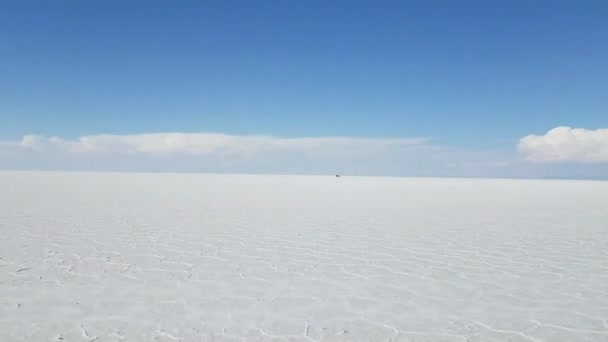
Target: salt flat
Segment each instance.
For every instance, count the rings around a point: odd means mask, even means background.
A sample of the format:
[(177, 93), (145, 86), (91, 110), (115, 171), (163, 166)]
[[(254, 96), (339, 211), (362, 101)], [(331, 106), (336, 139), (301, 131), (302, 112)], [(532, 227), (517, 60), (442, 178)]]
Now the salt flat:
[(0, 177), (0, 341), (505, 341), (608, 341), (608, 182), (438, 179), (224, 175), (1, 172)]

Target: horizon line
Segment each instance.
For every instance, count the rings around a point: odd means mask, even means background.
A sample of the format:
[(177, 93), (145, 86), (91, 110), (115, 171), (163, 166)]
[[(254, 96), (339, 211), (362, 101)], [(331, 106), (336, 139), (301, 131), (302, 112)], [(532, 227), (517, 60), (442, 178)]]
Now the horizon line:
[(457, 176), (407, 175), (351, 175), (342, 173), (330, 174), (311, 173), (309, 174), (285, 173), (254, 172), (250, 173), (232, 172), (215, 172), (193, 171), (147, 171), (143, 170), (135, 171), (103, 170), (73, 170), (51, 169), (0, 169), (0, 173), (75, 173), (98, 174), (135, 174), (158, 175), (186, 175), (233, 176), (279, 176), (302, 177), (334, 177), (338, 175), (342, 178), (388, 178), (411, 179), (436, 179), (489, 180), (515, 180), (538, 181), (578, 181), (607, 182), (608, 178), (542, 177), (534, 177), (478, 176)]

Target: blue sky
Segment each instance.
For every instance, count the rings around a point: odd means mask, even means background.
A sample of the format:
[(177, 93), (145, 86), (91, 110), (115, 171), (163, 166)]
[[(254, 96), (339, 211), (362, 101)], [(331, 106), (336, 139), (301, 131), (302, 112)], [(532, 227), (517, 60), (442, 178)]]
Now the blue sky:
[[(596, 178), (608, 171), (608, 134), (601, 129), (608, 127), (608, 1), (294, 1), (0, 1), (0, 131), (0, 168), (108, 169), (314, 173), (339, 168), (309, 149), (311, 143), (321, 150), (336, 149), (335, 160), (365, 145), (365, 138), (379, 139), (383, 149), (349, 158), (343, 169), (357, 174), (563, 177)], [(149, 149), (149, 133), (220, 133), (233, 139), (220, 144), (206, 136), (173, 136), (184, 148)], [(246, 136), (272, 136), (273, 142), (259, 142), (259, 151), (243, 153), (235, 144), (249, 144)], [(110, 134), (113, 140), (104, 139), (104, 148), (75, 146), (79, 138)], [(23, 136), (39, 135), (34, 148)], [(397, 149), (387, 138), (405, 139)], [(412, 146), (406, 139), (429, 138)], [(547, 132), (562, 125), (573, 129)], [(326, 139), (347, 136), (347, 142)], [(222, 147), (209, 153), (209, 144)], [(318, 138), (293, 143), (296, 138)], [(537, 135), (535, 139), (520, 141), (529, 135)], [(154, 136), (164, 142), (167, 136)]]

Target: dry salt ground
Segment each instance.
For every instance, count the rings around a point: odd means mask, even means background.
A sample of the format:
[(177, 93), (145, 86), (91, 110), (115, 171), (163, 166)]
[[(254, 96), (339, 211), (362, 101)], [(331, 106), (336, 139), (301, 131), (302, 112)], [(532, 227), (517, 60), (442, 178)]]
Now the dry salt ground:
[(475, 341), (608, 341), (608, 182), (560, 181), (434, 179), (219, 175), (4, 172), (0, 174), (0, 341)]

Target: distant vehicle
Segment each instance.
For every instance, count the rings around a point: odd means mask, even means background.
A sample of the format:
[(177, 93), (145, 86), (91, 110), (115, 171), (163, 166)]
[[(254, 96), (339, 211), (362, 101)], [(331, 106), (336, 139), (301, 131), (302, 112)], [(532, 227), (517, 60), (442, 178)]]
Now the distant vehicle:
[(341, 176), (338, 174), (336, 174), (335, 177), (338, 178)]

